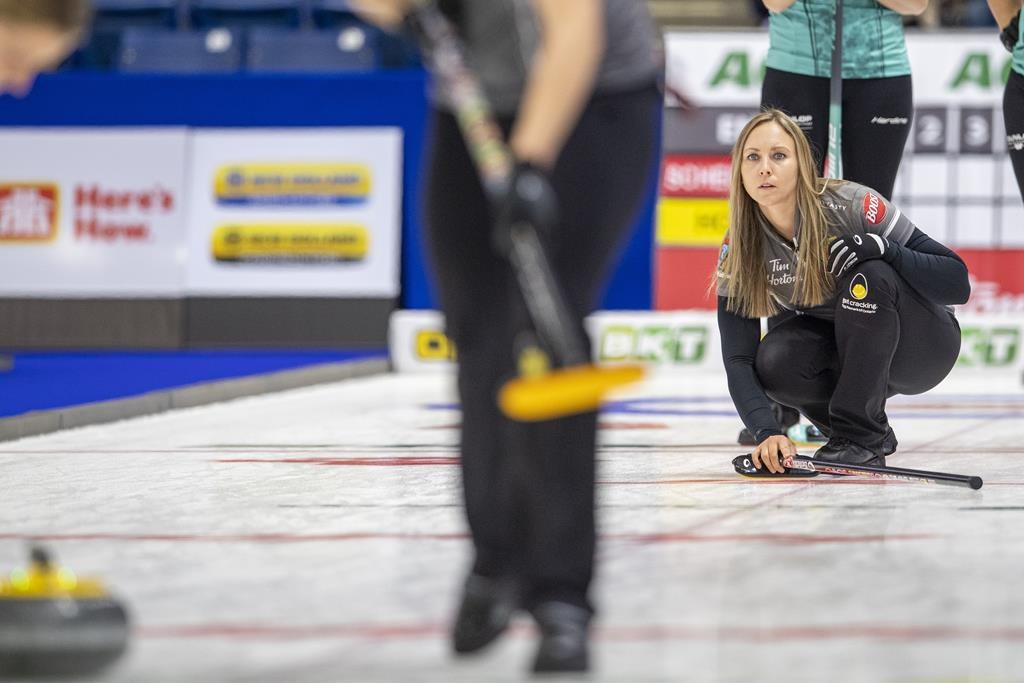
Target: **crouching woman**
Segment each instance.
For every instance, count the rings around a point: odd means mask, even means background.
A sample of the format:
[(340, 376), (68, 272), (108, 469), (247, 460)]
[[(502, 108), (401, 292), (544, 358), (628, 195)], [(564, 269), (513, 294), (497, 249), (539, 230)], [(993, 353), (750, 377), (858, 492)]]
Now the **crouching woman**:
[[(733, 150), (730, 201), (730, 225), (720, 255), (716, 277), (718, 320), (730, 394), (740, 417), (758, 442), (752, 454), (755, 465), (772, 473), (783, 473), (781, 459), (796, 452), (795, 445), (784, 434), (767, 399), (798, 409), (830, 439), (814, 456), (839, 463), (885, 465), (885, 456), (895, 452), (897, 441), (886, 414), (886, 399), (896, 394), (918, 394), (930, 390), (948, 375), (960, 350), (960, 328), (949, 305), (964, 303), (970, 294), (967, 268), (958, 255), (917, 228), (901, 211), (872, 189), (855, 183), (818, 177), (809, 144), (797, 125), (781, 111), (769, 110), (756, 115), (744, 127)], [(779, 313), (789, 316), (761, 338), (760, 319)]]

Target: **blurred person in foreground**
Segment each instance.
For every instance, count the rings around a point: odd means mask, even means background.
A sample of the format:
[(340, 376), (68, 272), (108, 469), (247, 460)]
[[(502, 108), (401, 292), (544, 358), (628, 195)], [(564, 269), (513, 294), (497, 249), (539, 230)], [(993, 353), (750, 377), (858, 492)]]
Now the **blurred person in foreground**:
[[(464, 42), (468, 64), (480, 79), (517, 163), (506, 195), (493, 205), (485, 193), (455, 118), (436, 87), (425, 188), (427, 241), (447, 328), (458, 352), (458, 389), (462, 405), (461, 462), (465, 507), (474, 550), (452, 632), (453, 650), (461, 656), (482, 649), (505, 631), (514, 612), (522, 608), (536, 621), (541, 638), (533, 664), (533, 672), (585, 671), (589, 668), (588, 639), (593, 608), (590, 594), (596, 543), (595, 517), (596, 411), (532, 424), (512, 421), (498, 410), (498, 388), (516, 374), (516, 347), (532, 328), (516, 279), (501, 245), (509, 240), (501, 231), (519, 220), (530, 220), (541, 233), (570, 308), (573, 326), (585, 341), (583, 320), (596, 307), (603, 283), (635, 219), (652, 175), (661, 100), (655, 31), (645, 3), (632, 0), (465, 0), (438, 3)], [(411, 5), (405, 0), (361, 0), (356, 4), (378, 23), (396, 25)]]
[[(886, 399), (897, 394), (919, 394), (934, 388), (952, 370), (961, 346), (960, 329), (950, 305), (965, 303), (970, 293), (967, 268), (958, 255), (917, 228), (908, 217), (875, 190), (855, 182), (821, 178), (807, 138), (792, 118), (777, 109), (753, 116), (741, 132), (733, 151), (729, 226), (717, 268), (718, 320), (730, 395), (745, 424), (757, 441), (751, 457), (756, 467), (778, 475), (786, 472), (780, 461), (797, 453), (770, 407), (769, 397), (805, 415), (830, 439), (813, 457), (838, 463), (883, 466), (898, 444), (886, 414)], [(783, 311), (792, 314), (761, 338), (760, 319)]]
[[(0, 96), (8, 93), (20, 97), (27, 94), (39, 72), (57, 66), (79, 43), (87, 29), (91, 13), (89, 0), (0, 0)], [(13, 356), (0, 352), (0, 372), (9, 370), (13, 364)]]
[(28, 93), (38, 73), (58, 66), (79, 43), (87, 29), (91, 13), (89, 0), (0, 0), (0, 94), (10, 93), (21, 97)]

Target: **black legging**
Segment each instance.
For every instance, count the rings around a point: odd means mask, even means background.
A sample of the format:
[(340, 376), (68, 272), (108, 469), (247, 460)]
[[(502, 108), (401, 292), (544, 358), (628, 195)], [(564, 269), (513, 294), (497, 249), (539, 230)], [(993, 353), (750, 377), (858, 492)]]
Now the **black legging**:
[(1011, 70), (1004, 92), (1003, 103), (1003, 110), (1006, 129), (1009, 154), (1021, 195), (1024, 200), (1024, 75)]
[[(495, 403), (499, 386), (516, 374), (515, 353), (530, 323), (511, 268), (491, 247), (489, 207), (453, 116), (441, 113), (434, 116), (427, 196), (428, 243), (447, 327), (458, 354), (458, 388), (462, 405), (461, 459), (466, 511), (475, 549), (474, 572), (490, 577), (512, 573), (525, 583), (527, 605), (555, 599), (589, 608), (588, 591), (592, 576), (595, 547), (594, 513), (596, 413), (537, 423), (517, 423), (503, 416)], [(641, 90), (597, 97), (588, 105), (563, 150), (551, 178), (559, 199), (561, 221), (549, 240), (553, 266), (559, 275), (579, 334), (586, 340), (582, 321), (595, 307), (608, 270), (639, 209), (652, 168), (659, 97), (654, 84)]]
[[(885, 411), (886, 399), (895, 394), (920, 394), (936, 386), (952, 369), (960, 350), (960, 328), (953, 315), (944, 308), (925, 299), (887, 264), (879, 259), (861, 263), (837, 282), (838, 295), (833, 322), (802, 315), (793, 317), (768, 332), (758, 347), (755, 367), (759, 380), (770, 398), (799, 410), (826, 434), (847, 438), (867, 448), (879, 447), (889, 427)], [(859, 300), (853, 293), (856, 284), (863, 284), (867, 290)]]
[[(842, 155), (844, 178), (870, 187), (888, 199), (892, 198), (895, 181), (911, 124), (913, 112), (911, 76), (843, 80)], [(763, 82), (761, 105), (780, 109), (795, 118), (808, 137), (819, 164), (819, 173), (823, 168), (828, 135), (829, 78), (800, 75), (768, 68)]]

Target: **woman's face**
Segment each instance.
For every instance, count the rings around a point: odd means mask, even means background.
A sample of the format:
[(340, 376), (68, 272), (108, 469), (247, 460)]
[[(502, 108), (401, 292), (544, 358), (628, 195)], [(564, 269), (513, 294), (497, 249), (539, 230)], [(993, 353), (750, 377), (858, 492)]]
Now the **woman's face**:
[(764, 208), (779, 205), (784, 206), (795, 201), (795, 197), (798, 174), (798, 164), (795, 154), (795, 146), (792, 138), (780, 125), (772, 120), (759, 125), (751, 131), (742, 150), (741, 173), (744, 188), (754, 201)]
[(71, 36), (63, 34), (55, 28), (42, 24), (12, 22), (0, 20), (0, 94), (9, 92), (19, 96), (26, 94), (30, 88), (36, 75), (43, 70), (57, 65), (75, 46)]

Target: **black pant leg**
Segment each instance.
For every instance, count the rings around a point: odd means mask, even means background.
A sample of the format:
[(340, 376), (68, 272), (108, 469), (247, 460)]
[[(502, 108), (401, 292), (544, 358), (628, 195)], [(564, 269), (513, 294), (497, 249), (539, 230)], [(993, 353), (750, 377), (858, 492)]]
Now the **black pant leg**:
[(475, 549), (474, 571), (486, 576), (516, 573), (521, 562), (521, 544), (527, 521), (522, 513), (521, 482), (515, 474), (507, 435), (515, 428), (499, 410), (495, 398), (498, 387), (515, 373), (514, 353), (510, 340), (518, 329), (527, 329), (512, 270), (491, 248), (489, 231), (492, 219), (490, 208), (454, 117), (446, 113), (434, 113), (426, 189), (426, 242), (447, 331), (458, 352), (457, 385), (462, 408), (461, 465), (465, 510)]
[(909, 395), (924, 393), (938, 385), (954, 367), (961, 348), (961, 331), (955, 316), (946, 307), (931, 303), (901, 280), (901, 291), (899, 306), (901, 335), (889, 371), (888, 395), (902, 394)]
[(1024, 76), (1011, 70), (1004, 92), (1003, 103), (1003, 109), (1007, 138), (1008, 151), (1022, 199), (1024, 199)]
[(839, 360), (839, 375), (830, 405), (832, 435), (847, 438), (868, 448), (879, 447), (889, 427), (885, 409), (887, 398), (897, 393), (920, 393), (933, 387), (948, 374), (956, 360), (960, 346), (959, 328), (951, 315), (942, 307), (928, 301), (915, 291), (887, 264), (879, 259), (859, 264), (837, 283), (838, 297), (835, 312), (835, 334)]
[[(551, 178), (559, 199), (561, 217), (557, 232), (550, 237), (551, 257), (581, 337), (589, 344), (583, 329), (583, 320), (596, 306), (611, 267), (632, 226), (651, 177), (656, 146), (657, 116), (662, 103), (654, 85), (641, 90), (597, 97), (585, 109), (563, 149)], [(596, 533), (594, 512), (596, 412), (522, 427), (519, 433), (522, 462), (526, 468), (528, 508), (532, 520), (530, 549), (527, 555), (528, 601), (559, 600), (578, 603), (585, 601), (592, 575)]]
[(870, 187), (891, 201), (897, 175), (910, 129), (913, 115), (912, 81), (910, 76), (872, 79), (844, 79), (842, 138), (844, 178)]
[(823, 172), (828, 140), (828, 121), (829, 79), (802, 75), (766, 68), (762, 86), (761, 103), (762, 108), (778, 108), (794, 119), (807, 136), (817, 163), (819, 174)]
[(849, 439), (865, 447), (874, 448), (880, 444), (888, 429), (885, 405), (888, 394), (889, 368), (900, 337), (900, 318), (898, 308), (900, 280), (890, 266), (879, 260), (870, 260), (855, 267), (835, 283), (838, 294), (835, 310), (835, 335), (839, 361), (839, 374), (830, 405), (832, 435)]
[(798, 410), (822, 431), (828, 434), (830, 429), (829, 406), (838, 376), (838, 363), (833, 324), (807, 316), (793, 316), (771, 328), (759, 344), (755, 364), (755, 370), (762, 387), (770, 398), (785, 406)]

